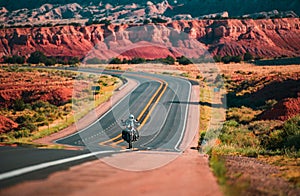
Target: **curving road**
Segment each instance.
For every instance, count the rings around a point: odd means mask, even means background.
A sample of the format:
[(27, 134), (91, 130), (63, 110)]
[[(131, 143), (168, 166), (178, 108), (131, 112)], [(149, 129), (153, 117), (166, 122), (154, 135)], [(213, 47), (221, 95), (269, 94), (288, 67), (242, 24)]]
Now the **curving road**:
[[(85, 69), (80, 71), (95, 73), (104, 73), (118, 75), (136, 80), (139, 84), (135, 89), (121, 100), (95, 122), (76, 133), (56, 141), (56, 143), (75, 146), (83, 146), (85, 150), (79, 151), (46, 150), (32, 149), (26, 150), (18, 148), (14, 149), (0, 147), (1, 166), (0, 183), (0, 187), (4, 187), (13, 184), (39, 176), (39, 172), (45, 174), (76, 164), (81, 161), (93, 159), (94, 155), (108, 156), (114, 153), (122, 152), (126, 151), (127, 143), (121, 139), (120, 134), (122, 130), (121, 119), (126, 119), (130, 113), (134, 114), (141, 122), (141, 126), (138, 128), (140, 133), (140, 139), (132, 145), (136, 149), (179, 152), (184, 149), (178, 149), (183, 138), (186, 126), (188, 108), (188, 104), (182, 104), (189, 102), (191, 90), (191, 83), (187, 80), (170, 76), (136, 72), (105, 71), (96, 69)], [(79, 157), (78, 159), (73, 157)]]
[[(126, 72), (121, 76), (137, 80), (139, 83), (138, 87), (125, 97), (97, 121), (86, 128), (70, 136), (57, 140), (56, 143), (77, 146), (84, 146), (93, 151), (115, 149), (122, 149), (128, 144), (120, 138), (120, 133), (123, 127), (121, 125), (121, 119), (126, 119), (130, 114), (134, 114), (143, 123), (139, 129), (141, 137), (133, 146), (138, 149), (149, 149), (175, 151), (179, 151), (178, 147), (182, 139), (184, 133), (188, 108), (188, 104), (179, 104), (182, 102), (188, 102), (191, 89), (191, 85), (189, 81), (183, 79), (168, 76), (143, 73)], [(84, 71), (95, 73), (97, 71), (92, 69), (88, 69)], [(149, 108), (146, 111), (144, 110), (149, 104)], [(114, 72), (114, 74), (122, 74), (120, 73)], [(139, 118), (144, 117), (143, 120)]]

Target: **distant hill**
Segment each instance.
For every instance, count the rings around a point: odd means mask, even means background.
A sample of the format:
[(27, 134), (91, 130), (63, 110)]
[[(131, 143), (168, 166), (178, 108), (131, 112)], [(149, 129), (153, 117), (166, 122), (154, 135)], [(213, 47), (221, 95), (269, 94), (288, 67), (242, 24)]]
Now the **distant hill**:
[[(170, 15), (185, 14), (190, 14), (195, 17), (197, 16), (214, 13), (218, 13), (224, 11), (228, 11), (230, 16), (240, 16), (246, 14), (259, 12), (276, 10), (281, 11), (287, 11), (291, 10), (300, 15), (300, 0), (168, 0), (169, 4), (173, 6), (174, 8), (166, 13), (169, 17)], [(60, 4), (62, 5), (72, 3), (77, 3), (82, 6), (91, 5), (89, 4), (98, 5), (101, 1), (103, 5), (104, 4), (108, 3), (112, 5), (125, 5), (134, 3), (142, 5), (142, 4), (146, 4), (149, 0), (140, 0), (136, 1), (126, 0), (37, 0), (22, 0), (17, 2), (17, 4), (15, 0), (0, 0), (0, 7), (4, 7), (10, 11), (25, 8), (31, 9), (40, 7), (42, 5), (47, 3), (50, 4)], [(164, 1), (162, 0), (150, 0), (155, 4)]]

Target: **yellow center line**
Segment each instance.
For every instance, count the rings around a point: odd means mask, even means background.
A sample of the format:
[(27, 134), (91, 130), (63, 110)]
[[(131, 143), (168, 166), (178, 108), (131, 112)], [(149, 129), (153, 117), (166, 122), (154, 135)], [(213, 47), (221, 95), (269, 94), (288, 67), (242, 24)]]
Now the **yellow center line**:
[[(143, 110), (140, 114), (138, 118), (139, 119), (143, 114), (149, 105), (150, 105), (154, 98), (160, 90), (162, 88), (162, 84), (160, 81), (160, 85), (159, 88), (156, 92), (151, 98), (144, 109)], [(112, 142), (112, 141), (117, 139), (121, 137), (123, 135), (121, 134), (120, 134), (115, 137), (100, 143), (98, 144), (103, 145), (104, 145), (110, 142)]]
[(161, 81), (158, 82), (160, 82), (160, 86), (158, 90), (156, 92), (151, 98), (140, 114), (137, 119), (139, 120), (145, 112), (152, 102), (155, 97), (156, 97), (158, 93), (161, 89), (163, 85)]
[[(152, 107), (151, 108), (149, 112), (145, 118), (144, 120), (139, 127), (139, 130), (144, 126), (151, 114), (154, 109), (159, 102), (159, 101), (166, 90), (168, 85), (167, 82), (163, 90)], [(125, 140), (121, 139), (117, 141), (112, 143), (112, 144), (110, 145), (115, 146), (118, 144), (123, 142)], [(154, 100), (152, 98), (151, 101), (146, 105), (148, 106), (144, 108), (146, 108), (152, 103), (150, 102)], [(121, 134), (120, 134), (116, 137), (120, 137), (123, 135)], [(159, 91), (156, 91), (158, 92), (155, 94), (156, 96)], [(142, 114), (144, 113), (140, 113)], [(141, 116), (143, 115), (139, 115)], [(144, 110), (145, 112), (145, 109)]]
[[(161, 84), (160, 85), (158, 89), (154, 95), (151, 98), (138, 117), (139, 120), (150, 105), (155, 97), (156, 97), (160, 90), (162, 89), (163, 85), (163, 81), (159, 79), (155, 80), (157, 81)], [(153, 108), (156, 106), (162, 95), (165, 91), (168, 85), (167, 82), (165, 86), (165, 87), (160, 95), (157, 100), (155, 104), (151, 109), (140, 126), (139, 125), (139, 129), (142, 128), (152, 112)], [(120, 134), (115, 137), (105, 141), (98, 144), (102, 145), (106, 145), (106, 144), (115, 140), (116, 140), (122, 136), (122, 134)], [(112, 143), (114, 144), (111, 145), (116, 145), (124, 141), (123, 139), (122, 139)]]
[(167, 82), (163, 90), (157, 99), (157, 100), (152, 107), (147, 115), (144, 120), (139, 127), (139, 129), (141, 129), (147, 121), (151, 114), (154, 109), (159, 102), (159, 100), (160, 100), (162, 96), (165, 92), (168, 86)]

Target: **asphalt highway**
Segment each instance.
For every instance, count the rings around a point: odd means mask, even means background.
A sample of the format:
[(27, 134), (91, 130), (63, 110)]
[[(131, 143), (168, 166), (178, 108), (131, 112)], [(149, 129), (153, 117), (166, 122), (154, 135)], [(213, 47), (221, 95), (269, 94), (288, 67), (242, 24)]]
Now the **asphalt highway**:
[[(81, 162), (95, 159), (93, 152), (98, 153), (97, 156), (109, 156), (116, 153), (129, 151), (125, 148), (129, 145), (119, 136), (123, 128), (121, 121), (126, 119), (130, 114), (134, 114), (142, 124), (138, 128), (140, 134), (140, 138), (137, 142), (133, 143), (133, 147), (137, 150), (147, 150), (181, 152), (179, 147), (184, 135), (187, 120), (188, 106), (191, 90), (191, 84), (188, 80), (164, 75), (152, 74), (140, 72), (132, 72), (106, 71), (95, 69), (85, 69), (80, 71), (92, 73), (104, 73), (111, 74), (133, 79), (137, 81), (138, 85), (132, 92), (127, 95), (96, 121), (90, 125), (74, 134), (60, 139), (54, 142), (61, 144), (75, 146), (81, 146), (84, 150), (75, 151), (63, 150), (53, 150), (26, 148), (18, 148), (0, 147), (1, 166), (0, 167), (0, 188), (8, 186), (22, 181), (46, 176), (55, 171), (67, 168), (68, 166), (75, 165)], [(56, 160), (62, 160), (66, 160), (56, 164)], [(70, 161), (70, 157), (79, 157)], [(38, 169), (34, 170), (36, 165), (39, 165)], [(19, 170), (23, 168), (28, 170)]]

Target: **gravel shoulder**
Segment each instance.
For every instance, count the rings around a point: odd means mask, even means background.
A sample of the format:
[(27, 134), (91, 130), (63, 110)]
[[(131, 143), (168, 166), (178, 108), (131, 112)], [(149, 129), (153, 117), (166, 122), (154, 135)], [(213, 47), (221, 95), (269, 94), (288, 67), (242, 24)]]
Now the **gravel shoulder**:
[(272, 165), (266, 163), (255, 158), (244, 157), (232, 156), (222, 156), (225, 162), (227, 183), (234, 190), (231, 190), (232, 194), (235, 191), (242, 195), (299, 195), (300, 189), (291, 185), (288, 181), (281, 177), (279, 177), (279, 167)]

